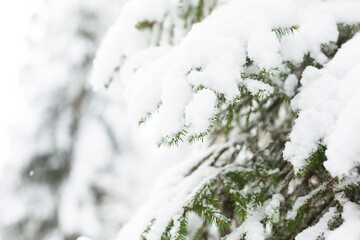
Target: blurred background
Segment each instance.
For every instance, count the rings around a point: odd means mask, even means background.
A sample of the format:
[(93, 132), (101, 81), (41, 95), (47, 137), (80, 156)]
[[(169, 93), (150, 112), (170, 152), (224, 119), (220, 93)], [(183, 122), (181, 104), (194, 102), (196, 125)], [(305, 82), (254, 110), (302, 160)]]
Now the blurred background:
[(0, 3), (0, 139), (0, 240), (74, 240), (83, 235), (99, 240), (115, 238), (116, 234), (146, 199), (148, 193), (157, 176), (185, 156), (191, 151), (190, 147), (174, 148), (158, 148), (154, 137), (157, 127), (156, 119), (140, 129), (135, 123), (128, 122), (126, 105), (122, 95), (123, 87), (120, 82), (113, 84), (107, 91), (93, 92), (88, 81), (94, 55), (107, 29), (115, 20), (125, 0), (11, 0)]

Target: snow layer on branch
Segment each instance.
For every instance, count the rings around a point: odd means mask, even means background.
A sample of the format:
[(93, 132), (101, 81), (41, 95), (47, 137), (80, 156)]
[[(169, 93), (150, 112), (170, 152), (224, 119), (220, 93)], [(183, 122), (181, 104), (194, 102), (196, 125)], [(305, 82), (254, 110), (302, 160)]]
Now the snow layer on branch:
[(328, 223), (336, 216), (335, 214), (336, 208), (332, 207), (333, 208), (330, 208), (328, 212), (324, 214), (325, 215), (321, 217), (317, 224), (313, 226), (306, 229), (296, 236), (295, 240), (317, 240), (318, 238), (321, 234), (326, 232), (329, 231)]
[(344, 223), (339, 227), (332, 231), (326, 233), (325, 235), (325, 239), (328, 240), (334, 240), (343, 239), (352, 240), (356, 240), (360, 239), (360, 209), (358, 205), (354, 203), (350, 202), (348, 202), (343, 206), (343, 210), (342, 217), (344, 219)]
[(209, 166), (209, 165), (213, 159), (211, 157), (195, 171), (190, 175), (184, 178), (198, 161), (209, 155), (215, 148), (203, 150), (198, 152), (186, 160), (182, 162), (159, 177), (156, 182), (146, 203), (142, 206), (134, 217), (120, 231), (117, 239), (137, 240), (142, 233), (148, 226), (152, 219), (156, 219), (146, 237), (147, 240), (159, 239), (172, 218), (181, 215), (183, 207), (203, 185), (218, 173), (219, 169)]
[(279, 208), (281, 202), (285, 200), (281, 194), (274, 194), (271, 199), (265, 202), (263, 206), (257, 208), (248, 213), (245, 221), (241, 223), (242, 224), (223, 239), (228, 240), (235, 240), (242, 239), (245, 233), (245, 240), (264, 240), (266, 236), (264, 226), (261, 222), (264, 218), (273, 216)]
[(251, 94), (252, 95), (261, 95), (259, 96), (265, 95), (269, 95), (273, 93), (274, 89), (270, 85), (257, 80), (249, 79), (243, 80), (246, 87)]
[(315, 60), (320, 63), (324, 63), (327, 61), (327, 57), (321, 52), (321, 44), (337, 40), (338, 34), (336, 23), (350, 23), (348, 24), (359, 22), (360, 18), (360, 4), (357, 0), (341, 1), (337, 0), (333, 1), (321, 1), (297, 0), (298, 8), (297, 13), (299, 17), (297, 23), (299, 27), (297, 32), (296, 30), (293, 35), (284, 36), (281, 40), (281, 54), (284, 60), (287, 60), (297, 62), (302, 62), (304, 54), (310, 53)]
[(185, 110), (186, 124), (190, 124), (191, 133), (198, 134), (205, 132), (210, 124), (210, 119), (214, 116), (215, 112), (216, 96), (211, 90), (205, 89), (195, 94), (191, 102), (187, 106)]
[(347, 174), (355, 165), (360, 163), (360, 142), (358, 136), (360, 129), (360, 112), (355, 109), (360, 109), (360, 83), (358, 75), (360, 68), (360, 36), (358, 33), (355, 37), (343, 45), (334, 58), (321, 71), (313, 67), (308, 67), (304, 72), (301, 81), (302, 87), (300, 92), (294, 99), (292, 103), (293, 108), (300, 110), (299, 116), (290, 135), (290, 142), (287, 143), (284, 152), (284, 157), (291, 162), (296, 170), (302, 168), (307, 158), (316, 151), (318, 143), (321, 142), (327, 146), (326, 155), (328, 160), (323, 164), (329, 172), (334, 176), (339, 176), (343, 174)]
[[(224, 94), (228, 99), (232, 99), (236, 97), (239, 93), (237, 85), (240, 80), (240, 76), (239, 75), (240, 69), (235, 57), (229, 54), (223, 55), (218, 59), (211, 63), (202, 71), (191, 71), (187, 78), (190, 84), (196, 86), (203, 86), (214, 90)], [(237, 44), (237, 43), (232, 41), (232, 43)], [(221, 81), (218, 80), (221, 79)]]
[(90, 81), (95, 89), (102, 89), (113, 77), (115, 69), (120, 67), (122, 65), (122, 61), (136, 52), (148, 46), (148, 39), (150, 35), (149, 31), (141, 31), (135, 27), (140, 22), (148, 21), (146, 22), (160, 21), (164, 18), (165, 14), (169, 11), (170, 1), (166, 0), (154, 0), (150, 1), (146, 0), (133, 0), (123, 6), (119, 17), (114, 25), (110, 28), (99, 49), (93, 64), (93, 70), (91, 76)]
[(326, 189), (326, 185), (325, 183), (313, 190), (308, 194), (304, 196), (297, 198), (293, 206), (292, 210), (288, 212), (286, 218), (289, 219), (295, 219), (300, 208), (306, 204), (306, 202), (312, 198), (320, 192), (325, 190)]
[(258, 32), (252, 35), (249, 40), (247, 49), (249, 57), (254, 60), (257, 65), (261, 68), (269, 69), (273, 67), (277, 67), (280, 63), (280, 56), (278, 52), (280, 47), (280, 44), (274, 32), (271, 31), (271, 29), (266, 30), (268, 31)]
[(285, 81), (284, 86), (285, 93), (290, 97), (292, 97), (295, 93), (295, 89), (298, 84), (298, 80), (296, 76), (294, 74), (290, 74)]
[(263, 207), (260, 207), (260, 208), (254, 211), (250, 212), (246, 219), (239, 227), (235, 229), (227, 236), (223, 239), (230, 240), (235, 240), (242, 239), (243, 235), (246, 234), (245, 239), (248, 240), (265, 240), (265, 230), (263, 224), (260, 222), (265, 216)]
[(270, 217), (275, 215), (278, 211), (281, 203), (282, 202), (284, 201), (284, 197), (280, 194), (276, 194), (274, 195), (273, 195), (271, 200), (268, 204), (265, 209), (265, 212), (266, 216)]
[(170, 68), (167, 75), (163, 76), (162, 90), (161, 95), (161, 100), (162, 104), (159, 112), (161, 123), (161, 131), (163, 136), (171, 135), (175, 134), (181, 130), (184, 124), (184, 120), (183, 113), (185, 110), (186, 104), (190, 101), (191, 97), (191, 89), (189, 85), (185, 82), (181, 73), (175, 68)]

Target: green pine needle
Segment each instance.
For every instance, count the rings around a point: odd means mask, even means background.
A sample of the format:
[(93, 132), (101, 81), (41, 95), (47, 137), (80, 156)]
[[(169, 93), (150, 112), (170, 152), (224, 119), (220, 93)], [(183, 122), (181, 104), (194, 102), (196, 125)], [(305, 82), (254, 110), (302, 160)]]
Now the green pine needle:
[(286, 28), (279, 28), (273, 29), (273, 33), (274, 31), (276, 35), (280, 38), (284, 36), (295, 34), (293, 33), (299, 29), (299, 26), (295, 25), (293, 26)]

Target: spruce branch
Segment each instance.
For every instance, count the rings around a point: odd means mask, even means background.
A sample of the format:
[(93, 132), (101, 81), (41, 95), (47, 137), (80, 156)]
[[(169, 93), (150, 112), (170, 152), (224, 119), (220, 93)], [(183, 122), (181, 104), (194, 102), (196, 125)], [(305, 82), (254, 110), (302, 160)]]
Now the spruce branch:
[(170, 232), (174, 226), (174, 220), (172, 219), (167, 226), (165, 230), (161, 236), (161, 240), (171, 240), (171, 237)]
[(320, 167), (322, 167), (323, 163), (326, 159), (325, 153), (326, 149), (326, 146), (319, 143), (317, 150), (313, 153), (311, 155), (307, 160), (306, 158), (305, 162), (304, 167), (299, 170), (297, 174), (298, 177), (303, 176), (308, 176), (311, 172)]
[(192, 211), (193, 211), (198, 215), (203, 218), (210, 223), (215, 225), (221, 230), (225, 230), (229, 227), (230, 221), (230, 219), (229, 219), (222, 214), (221, 211), (214, 206), (210, 205), (202, 204), (204, 205), (196, 204), (192, 207)]

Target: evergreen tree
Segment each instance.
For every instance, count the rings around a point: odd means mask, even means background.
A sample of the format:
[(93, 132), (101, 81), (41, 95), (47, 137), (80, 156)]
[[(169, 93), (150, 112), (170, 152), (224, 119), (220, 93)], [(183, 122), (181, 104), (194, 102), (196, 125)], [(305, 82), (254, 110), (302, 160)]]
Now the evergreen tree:
[[(37, 239), (73, 239), (82, 234), (98, 236), (99, 231), (97, 223), (100, 213), (93, 207), (97, 204), (95, 197), (101, 189), (96, 188), (95, 183), (89, 182), (77, 196), (74, 190), (82, 179), (72, 177), (77, 170), (79, 149), (78, 143), (83, 141), (83, 118), (87, 122), (94, 121), (95, 117), (89, 118), (90, 112), (87, 110), (94, 98), (85, 77), (89, 71), (92, 59), (101, 36), (109, 22), (113, 20), (114, 13), (110, 15), (109, 6), (102, 4), (100, 9), (97, 1), (63, 1), (58, 3), (54, 1), (47, 1), (34, 16), (29, 30), (28, 37), (30, 48), (29, 53), (30, 57), (23, 69), (21, 78), (28, 102), (26, 112), (30, 115), (14, 124), (12, 132), (14, 136), (11, 153), (7, 164), (3, 170), (8, 169), (2, 176), (2, 200), (1, 204), (0, 239)], [(82, 218), (86, 212), (87, 221), (93, 226), (74, 226), (69, 228), (63, 219), (70, 205), (83, 200), (83, 206), (72, 212), (74, 218)], [(72, 198), (72, 202), (68, 200), (69, 194)]]
[(96, 89), (111, 88), (114, 82), (125, 81), (127, 101), (132, 118), (143, 125), (157, 117), (161, 123), (159, 145), (177, 145), (181, 142), (203, 142), (202, 146), (194, 155), (160, 177), (150, 197), (132, 220), (120, 230), (118, 239), (265, 239), (359, 239), (360, 208), (359, 143), (357, 135), (360, 129), (360, 116), (357, 110), (360, 106), (358, 73), (360, 64), (360, 3), (356, 1), (325, 1), (235, 0), (231, 1), (149, 0), (134, 0), (125, 5), (116, 23), (111, 27), (98, 52), (94, 64), (91, 81)]

